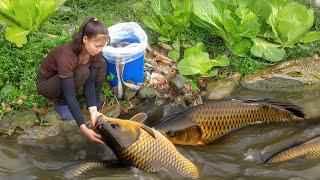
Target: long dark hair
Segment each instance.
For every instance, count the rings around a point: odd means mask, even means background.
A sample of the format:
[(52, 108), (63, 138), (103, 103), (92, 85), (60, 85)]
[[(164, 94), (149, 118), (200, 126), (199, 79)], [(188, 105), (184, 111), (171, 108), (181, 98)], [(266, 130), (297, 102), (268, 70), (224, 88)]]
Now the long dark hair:
[(88, 17), (82, 24), (80, 27), (79, 32), (76, 32), (73, 36), (72, 44), (73, 46), (73, 51), (78, 55), (82, 52), (83, 42), (83, 37), (86, 36), (89, 38), (95, 37), (96, 35), (100, 34), (104, 34), (108, 36), (109, 36), (108, 30), (104, 25), (104, 24), (93, 17)]

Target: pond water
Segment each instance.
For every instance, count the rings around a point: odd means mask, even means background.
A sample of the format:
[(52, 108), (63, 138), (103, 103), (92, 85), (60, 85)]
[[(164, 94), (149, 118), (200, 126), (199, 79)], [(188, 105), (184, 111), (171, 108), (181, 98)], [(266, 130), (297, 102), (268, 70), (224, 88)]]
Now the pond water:
[[(299, 159), (273, 166), (269, 166), (262, 163), (263, 159), (261, 155), (264, 148), (273, 144), (280, 144), (288, 140), (298, 138), (304, 130), (309, 128), (318, 127), (317, 121), (320, 120), (320, 90), (317, 88), (308, 88), (301, 91), (290, 90), (284, 91), (270, 92), (264, 92), (240, 89), (231, 96), (239, 99), (254, 98), (267, 98), (287, 102), (291, 102), (303, 107), (307, 115), (310, 120), (298, 123), (288, 123), (252, 126), (235, 131), (228, 135), (219, 139), (215, 143), (205, 146), (178, 146), (179, 151), (194, 162), (198, 167), (201, 173), (201, 179), (223, 179), (227, 178), (236, 179), (268, 179), (275, 178), (320, 179), (320, 165), (319, 160), (305, 160)], [(53, 179), (62, 178), (66, 170), (64, 167), (78, 161), (109, 159), (115, 158), (111, 151), (103, 146), (88, 142), (82, 134), (75, 130), (72, 134), (63, 134), (63, 137), (50, 138), (40, 142), (35, 142), (29, 145), (17, 143), (16, 139), (0, 138), (0, 179)], [(106, 169), (94, 171), (81, 177), (87, 179), (166, 179), (158, 174), (150, 174), (134, 168), (116, 169)], [(142, 108), (142, 110), (147, 111), (151, 118), (159, 118), (161, 111), (155, 110), (152, 105)]]

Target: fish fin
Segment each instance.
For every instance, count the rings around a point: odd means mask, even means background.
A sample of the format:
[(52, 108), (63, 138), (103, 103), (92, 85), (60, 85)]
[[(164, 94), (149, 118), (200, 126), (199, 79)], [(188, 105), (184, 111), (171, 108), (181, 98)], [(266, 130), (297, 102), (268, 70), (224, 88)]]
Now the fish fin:
[(206, 143), (204, 143), (204, 142), (200, 140), (199, 142), (198, 140), (198, 145), (206, 145)]
[(149, 127), (141, 123), (139, 123), (139, 126), (148, 133), (154, 138), (156, 139), (156, 137), (154, 131)]
[(291, 112), (292, 113), (296, 116), (301, 118), (305, 118), (305, 114), (302, 108), (298, 106), (291, 103), (286, 103), (272, 100), (268, 99), (249, 99), (245, 100), (241, 100), (246, 103), (251, 103), (266, 104), (276, 106), (280, 108), (284, 109)]
[(129, 120), (142, 123), (147, 119), (147, 114), (145, 113), (139, 113), (135, 115), (129, 119)]

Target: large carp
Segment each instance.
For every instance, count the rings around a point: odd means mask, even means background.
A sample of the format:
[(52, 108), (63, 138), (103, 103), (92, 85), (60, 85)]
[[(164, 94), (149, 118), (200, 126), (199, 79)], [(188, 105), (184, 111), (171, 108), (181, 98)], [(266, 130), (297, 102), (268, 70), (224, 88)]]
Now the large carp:
[(296, 146), (288, 149), (277, 154), (269, 159), (266, 163), (269, 164), (273, 164), (282, 162), (290, 160), (301, 157), (307, 159), (315, 159), (320, 157), (320, 137), (316, 137), (306, 142)]
[(110, 118), (100, 114), (94, 128), (103, 137), (103, 141), (111, 148), (122, 164), (126, 164), (148, 172), (159, 172), (163, 170), (169, 172), (173, 173), (185, 178), (199, 178), (199, 173), (197, 168), (194, 164), (181, 154), (171, 142), (159, 132), (144, 125), (136, 121), (124, 120), (114, 118)]
[(304, 119), (304, 114), (300, 107), (290, 104), (277, 102), (273, 102), (268, 100), (236, 100), (232, 99), (228, 100), (212, 101), (201, 105), (195, 106), (174, 114), (159, 121), (159, 123), (153, 127), (163, 133), (169, 140), (175, 144), (186, 145), (201, 145), (210, 143), (216, 139), (231, 132), (232, 131), (250, 125), (262, 123), (279, 122), (300, 120)]

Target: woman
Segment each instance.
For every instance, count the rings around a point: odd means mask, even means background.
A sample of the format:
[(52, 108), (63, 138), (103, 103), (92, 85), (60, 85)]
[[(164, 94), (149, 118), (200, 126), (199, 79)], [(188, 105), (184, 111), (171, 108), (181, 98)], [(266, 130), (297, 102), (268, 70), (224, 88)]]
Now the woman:
[(78, 33), (74, 35), (72, 42), (61, 45), (50, 51), (42, 63), (36, 78), (37, 89), (40, 94), (49, 99), (56, 99), (57, 101), (54, 108), (60, 115), (65, 120), (75, 119), (81, 130), (91, 141), (93, 141), (104, 144), (100, 135), (87, 127), (80, 110), (79, 104), (76, 98), (76, 91), (82, 87), (84, 91), (86, 102), (90, 115), (92, 123), (94, 126), (97, 117), (102, 113), (97, 112), (101, 107), (99, 103), (99, 99), (106, 74), (106, 64), (102, 57), (101, 51), (104, 45), (108, 43), (109, 37), (108, 31), (103, 24), (92, 17), (88, 17), (82, 24)]

